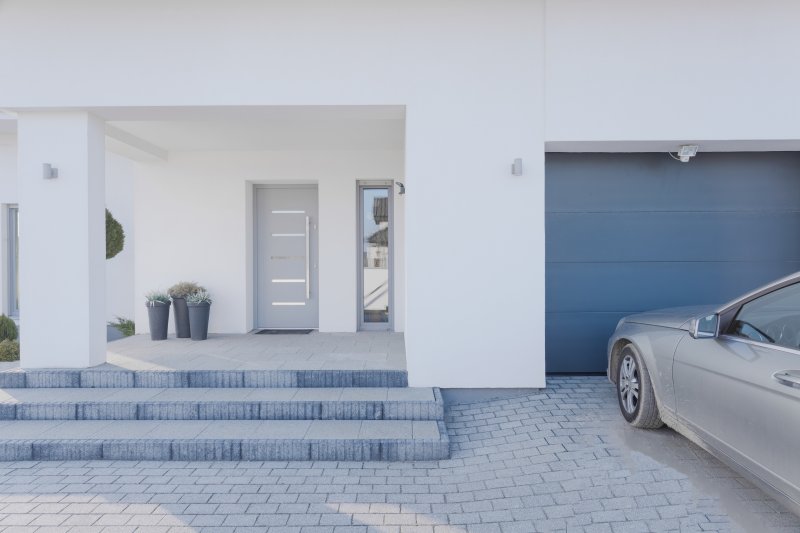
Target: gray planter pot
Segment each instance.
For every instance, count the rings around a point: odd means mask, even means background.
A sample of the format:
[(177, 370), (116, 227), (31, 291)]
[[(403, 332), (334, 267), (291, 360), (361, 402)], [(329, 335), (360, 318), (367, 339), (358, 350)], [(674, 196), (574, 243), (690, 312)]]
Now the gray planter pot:
[(187, 304), (185, 298), (172, 298), (173, 308), (173, 317), (175, 325), (176, 337), (179, 338), (190, 338), (190, 324)]
[(156, 303), (152, 305), (148, 303), (146, 306), (148, 310), (148, 315), (150, 330), (151, 340), (163, 340), (167, 339), (167, 334), (168, 328), (170, 303)]
[(207, 339), (210, 310), (210, 303), (197, 303), (199, 304), (187, 303), (190, 326), (191, 336), (191, 340), (205, 340)]

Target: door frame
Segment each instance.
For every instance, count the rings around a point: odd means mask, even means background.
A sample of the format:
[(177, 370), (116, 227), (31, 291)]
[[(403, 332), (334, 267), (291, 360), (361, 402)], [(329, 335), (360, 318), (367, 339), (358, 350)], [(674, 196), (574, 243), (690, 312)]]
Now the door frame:
[[(317, 210), (319, 210), (319, 188), (317, 183), (301, 182), (295, 183), (287, 182), (279, 183), (253, 183), (252, 204), (253, 213), (252, 220), (253, 241), (252, 256), (253, 279), (252, 286), (253, 330), (255, 331), (266, 328), (261, 323), (259, 311), (259, 296), (258, 292), (260, 284), (259, 275), (259, 263), (261, 243), (259, 229), (260, 213), (258, 199), (258, 191), (262, 189), (312, 189), (316, 191), (317, 197)], [(279, 328), (283, 329), (319, 329), (319, 304), (317, 310), (317, 326), (313, 328), (300, 327), (296, 328)], [(317, 298), (319, 298), (319, 276), (318, 269), (311, 268), (316, 274), (317, 282), (316, 287)], [(319, 223), (317, 219), (317, 258), (319, 254)], [(319, 218), (319, 212), (316, 217)]]
[[(395, 300), (394, 295), (394, 186), (394, 180), (358, 180), (356, 190), (357, 228), (356, 265), (357, 269), (357, 284), (356, 299), (357, 323), (358, 331), (394, 331)], [(364, 321), (364, 311), (363, 307), (364, 297), (364, 267), (363, 263), (364, 251), (363, 235), (364, 227), (362, 216), (364, 207), (362, 191), (366, 189), (388, 189), (388, 258), (387, 262), (388, 270), (389, 321), (385, 323), (368, 323)]]

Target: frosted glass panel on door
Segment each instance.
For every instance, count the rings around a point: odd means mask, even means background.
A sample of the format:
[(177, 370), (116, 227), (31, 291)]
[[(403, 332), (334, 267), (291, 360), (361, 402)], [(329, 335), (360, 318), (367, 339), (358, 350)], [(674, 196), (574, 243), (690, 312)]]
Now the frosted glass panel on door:
[(363, 188), (361, 202), (362, 210), (362, 260), (363, 300), (362, 304), (364, 324), (389, 322), (389, 260), (389, 222), (389, 188)]

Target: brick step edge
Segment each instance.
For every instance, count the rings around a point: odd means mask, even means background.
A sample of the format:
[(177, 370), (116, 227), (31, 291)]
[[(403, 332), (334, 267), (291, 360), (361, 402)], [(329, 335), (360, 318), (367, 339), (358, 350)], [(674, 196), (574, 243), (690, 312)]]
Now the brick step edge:
[(42, 403), (0, 403), (0, 420), (226, 420), (389, 420), (444, 421), (444, 403), (439, 389), (433, 388), (435, 400), (428, 401), (251, 401), (177, 401), (105, 402), (101, 401)]
[(230, 439), (174, 439), (20, 440), (0, 441), (0, 461), (128, 460), (133, 461), (405, 461), (426, 461), (446, 459), (450, 457), (449, 439), (444, 423), (438, 422), (440, 439), (358, 439), (346, 440), (306, 439), (256, 440)]
[(285, 388), (408, 387), (407, 371), (398, 370), (142, 370), (138, 371), (122, 370), (74, 370), (66, 369), (44, 370), (23, 370), (18, 369), (0, 372), (0, 388)]

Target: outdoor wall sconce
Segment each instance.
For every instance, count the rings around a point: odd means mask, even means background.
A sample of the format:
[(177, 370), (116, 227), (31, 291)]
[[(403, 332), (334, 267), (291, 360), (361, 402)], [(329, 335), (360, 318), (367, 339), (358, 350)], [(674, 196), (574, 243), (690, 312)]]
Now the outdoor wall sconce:
[(395, 183), (398, 188), (398, 194), (400, 195), (404, 195), (405, 193), (405, 187), (403, 183), (401, 182), (395, 182)]
[(515, 158), (511, 167), (511, 171), (512, 175), (516, 176), (520, 176), (523, 174), (522, 159), (520, 158)]
[(54, 179), (58, 177), (58, 169), (54, 167), (50, 164), (45, 163), (43, 166), (43, 179)]

